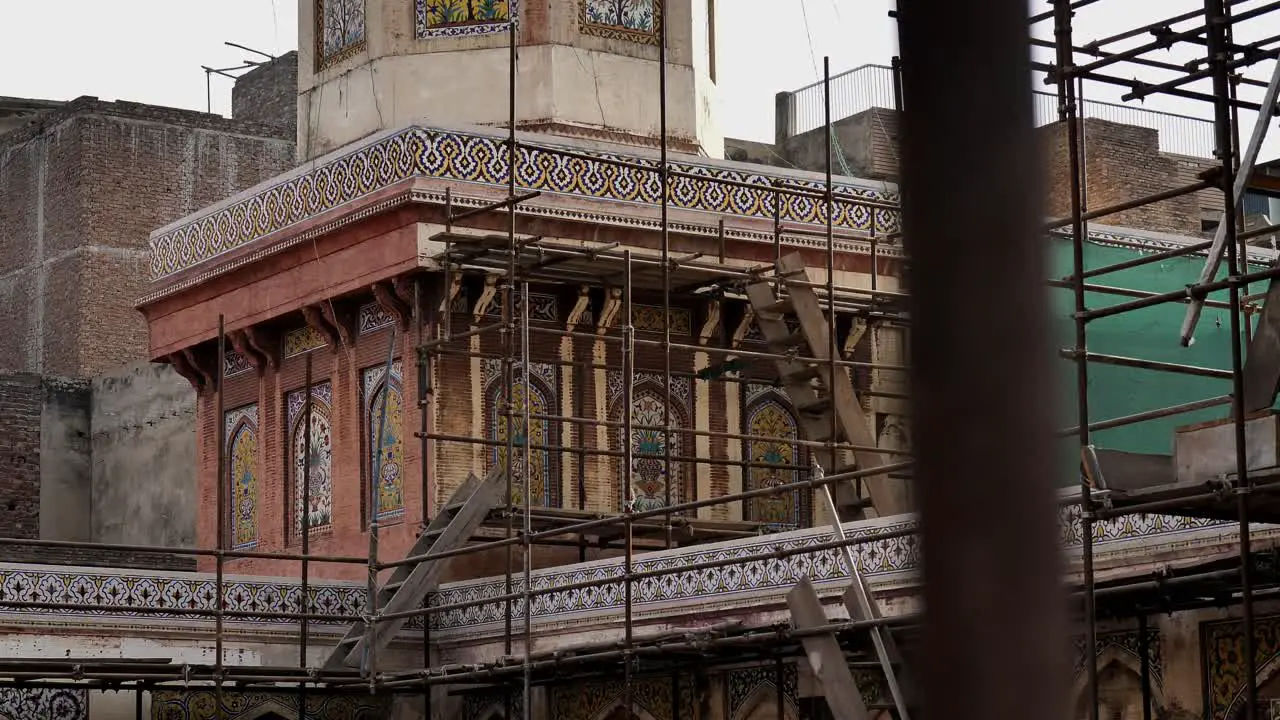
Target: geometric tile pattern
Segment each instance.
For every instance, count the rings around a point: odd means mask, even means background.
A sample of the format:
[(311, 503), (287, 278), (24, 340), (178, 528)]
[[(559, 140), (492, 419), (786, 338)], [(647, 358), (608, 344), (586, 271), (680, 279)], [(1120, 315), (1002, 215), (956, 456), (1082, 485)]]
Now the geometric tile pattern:
[(0, 717), (11, 718), (15, 720), (88, 720), (88, 699), (86, 690), (2, 687), (0, 691)]
[[(260, 717), (262, 713), (273, 710), (285, 717), (296, 717), (300, 698), (296, 693), (241, 692), (228, 689), (223, 690), (221, 713), (218, 707), (216, 691), (206, 689), (186, 690), (165, 690), (152, 691), (152, 720), (247, 720)], [(390, 716), (390, 697), (377, 698), (358, 694), (324, 695), (322, 690), (310, 689), (307, 694), (307, 710), (305, 714), (308, 720), (381, 720)]]
[[(736, 720), (740, 717), (744, 717), (752, 711), (762, 702), (768, 708), (776, 708), (777, 682), (776, 666), (770, 665), (730, 670), (726, 673), (727, 687), (726, 699), (727, 711), (724, 716), (728, 720)], [(785, 663), (781, 669), (784, 703), (790, 706), (793, 712), (798, 713), (798, 670), (795, 664)], [(756, 694), (762, 691), (768, 693), (759, 701), (746, 705)]]
[(586, 34), (615, 39), (622, 39), (652, 45), (660, 44), (661, 0), (580, 0), (579, 18), (582, 32)]
[[(494, 187), (505, 187), (509, 167), (502, 137), (432, 129), (414, 126), (376, 140), (222, 208), (197, 214), (173, 229), (155, 233), (150, 241), (152, 277), (157, 280), (207, 261), (407, 178), (426, 177)], [(786, 224), (826, 225), (826, 203), (818, 197), (772, 193), (768, 185), (779, 182), (799, 190), (822, 191), (824, 183), (804, 177), (771, 175), (731, 167), (676, 160), (670, 167), (693, 176), (669, 176), (669, 202), (672, 207), (720, 216), (729, 215), (774, 220), (776, 199), (779, 219)], [(536, 190), (548, 195), (603, 199), (653, 208), (660, 204), (662, 186), (657, 170), (566, 157), (537, 146), (521, 143), (517, 159), (516, 191)], [(898, 229), (897, 193), (846, 183), (835, 183), (832, 222), (839, 229), (884, 234)], [(614, 217), (593, 215), (599, 222), (649, 228), (657, 223), (624, 215)], [(657, 167), (653, 160), (611, 153), (587, 153), (599, 158)], [(521, 213), (550, 212), (522, 206)], [(788, 244), (825, 244), (789, 239)], [(564, 209), (555, 209), (556, 216), (566, 216)], [(734, 183), (747, 183), (761, 187), (743, 187)]]
[[(596, 720), (612, 709), (621, 705), (625, 691), (624, 684), (621, 680), (610, 679), (604, 680), (551, 686), (551, 716), (557, 720)], [(631, 687), (631, 700), (633, 707), (640, 709), (656, 720), (672, 720), (672, 701), (673, 679), (670, 675), (633, 679)], [(695, 718), (694, 708), (693, 677), (683, 676), (679, 678), (680, 711), (676, 719)]]
[(366, 48), (365, 0), (318, 0), (315, 11), (317, 23), (316, 33), (317, 47), (317, 68), (322, 69), (356, 54)]
[(509, 31), (508, 19), (514, 14), (518, 20), (519, 0), (415, 0), (415, 32), (419, 39), (486, 34)]

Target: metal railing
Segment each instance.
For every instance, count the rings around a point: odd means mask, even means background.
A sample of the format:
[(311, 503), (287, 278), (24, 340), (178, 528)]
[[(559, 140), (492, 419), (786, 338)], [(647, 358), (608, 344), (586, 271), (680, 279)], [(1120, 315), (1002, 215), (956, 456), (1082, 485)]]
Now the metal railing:
[[(1210, 158), (1214, 147), (1213, 124), (1209, 120), (1112, 103), (1087, 100), (1081, 103), (1081, 117), (1153, 129), (1158, 132), (1159, 148), (1162, 152)], [(832, 121), (838, 121), (875, 108), (895, 108), (893, 68), (884, 65), (868, 64), (831, 77)], [(780, 109), (779, 120), (784, 124), (779, 133), (780, 137), (799, 135), (822, 127), (824, 116), (822, 83), (814, 83), (779, 96)], [(1039, 127), (1053, 123), (1058, 119), (1058, 104), (1056, 94), (1037, 91), (1033, 93), (1035, 125)]]

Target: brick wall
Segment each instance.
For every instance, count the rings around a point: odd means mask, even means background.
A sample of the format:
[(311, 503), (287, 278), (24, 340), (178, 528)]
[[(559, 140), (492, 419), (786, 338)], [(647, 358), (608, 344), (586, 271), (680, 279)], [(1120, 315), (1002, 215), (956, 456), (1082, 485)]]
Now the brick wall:
[(136, 552), (105, 549), (85, 549), (58, 547), (0, 546), (0, 562), (89, 567), (132, 568), (175, 571), (196, 571), (196, 560), (194, 556), (177, 555), (155, 552)]
[(0, 301), (12, 310), (0, 317), (0, 334), (12, 340), (0, 347), (0, 369), (82, 377), (146, 356), (146, 325), (132, 306), (149, 281), (147, 239), (151, 231), (288, 169), (293, 162), (293, 135), (286, 129), (195, 112), (123, 102), (110, 103), (80, 97), (31, 125), (0, 136)]
[[(1187, 172), (1177, 158), (1159, 153), (1157, 130), (1092, 119), (1082, 123), (1085, 140), (1085, 162), (1087, 207), (1100, 208), (1137, 199), (1174, 188), (1186, 179)], [(1200, 201), (1194, 194), (1180, 197), (1116, 213), (1097, 219), (1097, 223), (1190, 235), (1200, 234)], [(1066, 126), (1062, 123), (1054, 123), (1041, 130), (1046, 156), (1050, 191), (1047, 212), (1054, 217), (1066, 217), (1070, 212), (1070, 170)]]
[(38, 375), (24, 373), (20, 374), (0, 375), (0, 536), (33, 539), (39, 536), (40, 465), (40, 433), (43, 396), (42, 380)]
[(297, 123), (298, 51), (292, 51), (243, 74), (236, 80), (232, 93), (232, 114), (234, 118), (285, 129), (291, 136), (296, 134)]

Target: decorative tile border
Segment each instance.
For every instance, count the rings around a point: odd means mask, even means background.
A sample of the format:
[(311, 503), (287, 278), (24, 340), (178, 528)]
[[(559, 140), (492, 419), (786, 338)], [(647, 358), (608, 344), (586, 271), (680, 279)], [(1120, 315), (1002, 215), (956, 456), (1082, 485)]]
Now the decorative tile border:
[[(258, 192), (218, 206), (151, 235), (152, 275), (157, 280), (193, 267), (407, 178), (426, 177), (505, 188), (508, 167), (500, 136), (411, 127), (377, 139), (308, 171), (292, 176)], [(821, 191), (825, 185), (818, 180), (689, 162), (675, 162), (673, 168), (699, 178), (672, 176), (669, 195), (672, 207), (773, 221), (776, 197), (782, 222), (825, 226), (825, 203), (815, 197), (778, 195), (765, 187), (741, 187), (730, 183), (768, 184), (782, 182), (793, 188)], [(657, 172), (603, 162), (585, 161), (548, 151), (557, 145), (523, 141), (517, 166), (517, 187), (555, 194), (652, 206), (660, 204), (661, 185)], [(834, 187), (842, 197), (833, 204), (835, 226), (846, 230), (892, 232), (898, 228), (897, 193), (845, 182)], [(657, 165), (649, 158), (593, 152), (598, 159)], [(621, 219), (624, 224), (635, 225), (635, 219)]]
[[(151, 692), (152, 717), (167, 720), (252, 720), (272, 711), (281, 716), (298, 717), (299, 697), (294, 693), (243, 692), (227, 689), (222, 691), (222, 707), (218, 708), (217, 694), (215, 690), (199, 688), (190, 690), (155, 690)], [(330, 720), (379, 720), (390, 716), (390, 698), (348, 694), (325, 694), (322, 690), (310, 689), (307, 695), (306, 717)]]
[(224, 359), (223, 378), (229, 378), (249, 371), (251, 367), (246, 358), (238, 352), (232, 349), (227, 349)]
[[(84, 611), (0, 607), (0, 614), (158, 619), (184, 617), (176, 613), (138, 613), (136, 607), (214, 609), (216, 602), (214, 576), (200, 573), (120, 573), (107, 569), (74, 569), (24, 565), (0, 565), (0, 601), (84, 603), (96, 609)], [(638, 612), (666, 612), (684, 605), (714, 602), (746, 602), (776, 595), (803, 576), (821, 586), (842, 584), (846, 577), (843, 554), (833, 549), (716, 568), (687, 570), (639, 580), (633, 585), (633, 605)], [(649, 553), (635, 558), (634, 571), (673, 568), (818, 544), (830, 540), (828, 528), (813, 528), (766, 536), (753, 541), (735, 541)], [(1150, 522), (1126, 522), (1122, 519), (1099, 523), (1097, 546), (1115, 553), (1128, 549), (1147, 556), (1159, 544), (1171, 545), (1197, 539), (1208, 539), (1231, 523), (1190, 524), (1169, 516), (1149, 516)], [(540, 622), (561, 623), (614, 614), (625, 602), (622, 582), (613, 582), (596, 587), (558, 591), (536, 596), (532, 604), (533, 617)], [(229, 578), (224, 593), (226, 609), (249, 612), (295, 612), (299, 605), (299, 586), (277, 579)], [(860, 567), (867, 576), (885, 580), (908, 577), (919, 569), (920, 553), (917, 536), (909, 535), (870, 542), (854, 548)], [(313, 611), (335, 619), (316, 621), (318, 625), (345, 625), (365, 608), (362, 584), (328, 583), (311, 586)], [(622, 573), (622, 559), (611, 559), (536, 571), (532, 578), (534, 589), (548, 589), (595, 579), (618, 578)], [(505, 602), (491, 601), (433, 616), (432, 626), (447, 632), (475, 632), (485, 626), (499, 627), (505, 620)], [(436, 606), (494, 598), (505, 594), (504, 578), (493, 577), (445, 585), (430, 600)], [(848, 524), (845, 532), (852, 536), (869, 536), (916, 527), (914, 518), (900, 517)], [(227, 622), (296, 625), (287, 621), (256, 616)], [(1079, 528), (1062, 532), (1069, 548), (1079, 546)], [(513, 616), (524, 617), (523, 601), (514, 601)], [(1072, 525), (1075, 514), (1065, 513), (1062, 518)], [(515, 590), (523, 589), (523, 579), (514, 579)]]
[[(530, 293), (529, 298), (530, 302), (529, 317), (530, 321), (556, 322), (558, 318), (558, 302), (556, 296), (548, 294)], [(486, 312), (486, 317), (501, 317), (503, 309), (503, 302), (500, 297), (490, 305)], [(518, 316), (523, 312), (523, 295), (517, 292), (513, 298), (513, 313)]]
[(316, 329), (310, 326), (304, 326), (287, 332), (283, 339), (283, 353), (285, 358), (291, 358), (327, 346), (328, 342)]

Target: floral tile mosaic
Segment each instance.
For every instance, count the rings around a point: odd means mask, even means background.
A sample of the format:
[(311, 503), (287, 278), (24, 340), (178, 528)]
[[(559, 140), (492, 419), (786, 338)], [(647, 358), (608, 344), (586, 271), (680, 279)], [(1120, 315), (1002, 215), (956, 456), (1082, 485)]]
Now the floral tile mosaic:
[[(219, 709), (215, 691), (198, 689), (194, 690), (157, 690), (152, 692), (152, 719), (157, 720), (253, 720), (273, 711), (279, 716), (298, 717), (299, 696), (292, 693), (278, 693), (223, 691), (222, 705)], [(324, 695), (314, 689), (308, 692), (305, 720), (381, 720), (390, 716), (389, 699), (352, 695)]]
[(579, 22), (583, 33), (607, 38), (624, 40), (651, 45), (659, 45), (661, 41), (661, 26), (662, 0), (580, 0)]
[(512, 17), (519, 26), (519, 0), (415, 0), (415, 35), (420, 39), (482, 35), (509, 31)]
[(365, 0), (317, 0), (316, 11), (317, 68), (322, 69), (355, 55), (367, 47), (366, 34)]
[(88, 720), (88, 692), (84, 690), (62, 688), (56, 689), (2, 687), (0, 691), (0, 717), (16, 720)]

